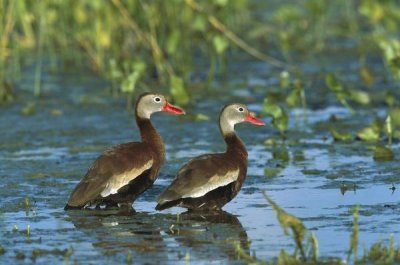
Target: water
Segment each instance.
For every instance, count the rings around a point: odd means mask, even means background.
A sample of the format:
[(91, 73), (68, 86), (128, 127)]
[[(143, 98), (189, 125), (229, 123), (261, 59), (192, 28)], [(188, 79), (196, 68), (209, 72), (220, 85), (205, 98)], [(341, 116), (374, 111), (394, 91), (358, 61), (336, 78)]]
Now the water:
[[(372, 121), (371, 109), (361, 109), (355, 116), (339, 105), (326, 102), (326, 106), (307, 110), (308, 122), (304, 124), (301, 110), (295, 109), (290, 113), (291, 121), (286, 141), (282, 142), (277, 132), (271, 126), (261, 127), (246, 125), (237, 125), (237, 131), (247, 146), (249, 153), (248, 177), (239, 195), (224, 208), (225, 212), (218, 214), (187, 214), (177, 207), (159, 213), (154, 210), (156, 198), (169, 183), (181, 165), (194, 156), (208, 152), (222, 151), (224, 147), (216, 122), (220, 108), (227, 102), (247, 102), (252, 110), (260, 112), (265, 89), (260, 89), (264, 82), (267, 86), (277, 84), (263, 77), (249, 78), (245, 85), (234, 80), (210, 97), (199, 95), (197, 105), (185, 109), (189, 115), (183, 117), (155, 114), (152, 121), (166, 142), (167, 160), (155, 185), (134, 203), (136, 212), (94, 211), (65, 212), (63, 208), (71, 191), (100, 152), (111, 145), (139, 139), (132, 115), (126, 112), (124, 100), (111, 98), (106, 94), (102, 95), (98, 90), (106, 85), (98, 78), (69, 75), (67, 81), (61, 76), (50, 75), (46, 80), (48, 89), (40, 100), (36, 100), (36, 113), (30, 116), (21, 116), (20, 111), (30, 94), (23, 95), (15, 104), (2, 107), (0, 118), (0, 198), (0, 244), (6, 251), (0, 258), (0, 262), (14, 264), (59, 262), (103, 264), (118, 263), (181, 264), (245, 264), (235, 253), (235, 244), (239, 244), (246, 253), (255, 253), (259, 259), (270, 259), (277, 256), (281, 248), (293, 252), (294, 244), (290, 237), (284, 235), (274, 212), (262, 195), (263, 190), (285, 210), (301, 218), (309, 230), (314, 231), (319, 241), (321, 257), (346, 257), (352, 225), (351, 207), (360, 204), (360, 244), (367, 247), (379, 240), (387, 240), (390, 234), (395, 234), (395, 241), (400, 242), (398, 211), (400, 195), (398, 190), (391, 191), (392, 184), (398, 185), (399, 168), (397, 160), (390, 162), (376, 162), (372, 158), (374, 144), (356, 141), (345, 143), (334, 143), (329, 133), (329, 116), (334, 115), (342, 119), (342, 123), (335, 125), (354, 131)], [(211, 117), (211, 121), (193, 121), (192, 113), (203, 113)], [(264, 140), (271, 137), (279, 140), (276, 146), (263, 146)], [(381, 114), (385, 108), (376, 105), (372, 111)], [(400, 157), (399, 144), (392, 146), (396, 156)], [(318, 95), (310, 95), (310, 102), (317, 102)], [(344, 185), (348, 188), (345, 192), (339, 188)], [(270, 118), (262, 118), (268, 123)]]

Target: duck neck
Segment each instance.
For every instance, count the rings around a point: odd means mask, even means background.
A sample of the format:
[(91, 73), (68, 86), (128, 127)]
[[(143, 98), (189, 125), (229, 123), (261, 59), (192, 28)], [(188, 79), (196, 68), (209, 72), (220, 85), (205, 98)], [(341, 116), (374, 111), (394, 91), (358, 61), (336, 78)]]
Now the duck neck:
[(232, 156), (238, 157), (243, 160), (247, 162), (247, 158), (248, 154), (244, 144), (240, 138), (239, 138), (235, 132), (232, 132), (227, 134), (223, 134), (224, 139), (227, 146), (227, 148), (226, 153)]
[(136, 120), (138, 128), (139, 128), (142, 142), (148, 143), (149, 145), (154, 146), (154, 147), (159, 155), (160, 161), (163, 162), (165, 157), (165, 149), (163, 141), (160, 135), (153, 126), (149, 118), (143, 118), (136, 116)]

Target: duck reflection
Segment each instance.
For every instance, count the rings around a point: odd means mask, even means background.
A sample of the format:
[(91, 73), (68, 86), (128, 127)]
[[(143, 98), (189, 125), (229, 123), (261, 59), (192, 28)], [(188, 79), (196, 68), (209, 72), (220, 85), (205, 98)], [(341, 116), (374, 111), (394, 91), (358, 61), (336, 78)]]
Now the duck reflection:
[[(85, 234), (85, 241), (90, 242), (94, 248), (99, 249), (105, 255), (127, 256), (127, 252), (132, 251), (132, 255), (138, 263), (163, 264), (174, 261), (179, 262), (190, 256), (190, 261), (218, 261), (231, 263), (238, 256), (235, 250), (237, 244), (249, 255), (249, 246), (247, 233), (237, 217), (224, 211), (208, 212), (187, 212), (179, 215), (167, 214), (157, 214), (129, 211), (121, 209), (105, 210), (70, 211), (66, 212), (68, 221), (72, 222), (76, 229)], [(78, 235), (79, 241), (82, 236)]]
[(134, 257), (139, 258), (143, 262), (147, 262), (153, 259), (163, 260), (167, 259), (167, 253), (165, 243), (161, 235), (161, 230), (158, 221), (154, 221), (154, 216), (147, 213), (140, 213), (130, 210), (123, 209), (101, 210), (94, 210), (74, 211), (67, 212), (68, 218), (78, 230), (86, 234), (85, 240), (91, 242), (94, 247), (99, 249), (106, 255), (120, 254), (125, 256), (128, 251), (132, 251)]
[(186, 250), (191, 254), (192, 258), (203, 260), (209, 258), (212, 260), (233, 260), (237, 259), (237, 254), (235, 248), (238, 245), (249, 255), (249, 240), (246, 231), (239, 220), (236, 216), (224, 211), (198, 212), (192, 212), (188, 211), (180, 215), (176, 223), (172, 225), (166, 232), (175, 238), (177, 242), (181, 243), (183, 247), (189, 248)]

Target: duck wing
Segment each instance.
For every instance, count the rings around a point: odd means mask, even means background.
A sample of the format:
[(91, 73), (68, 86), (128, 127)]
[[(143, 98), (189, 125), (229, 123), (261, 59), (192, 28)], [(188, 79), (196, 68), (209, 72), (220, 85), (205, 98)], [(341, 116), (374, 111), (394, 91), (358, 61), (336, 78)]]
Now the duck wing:
[(114, 146), (104, 152), (96, 159), (80, 182), (72, 192), (67, 205), (74, 207), (83, 207), (100, 196), (105, 197), (117, 193), (119, 189), (123, 187), (139, 176), (145, 171), (153, 167), (155, 154), (148, 144), (137, 142), (131, 142)]
[(176, 177), (169, 187), (161, 194), (158, 200), (158, 204), (162, 205), (168, 202), (185, 198), (196, 198), (204, 196), (207, 193), (220, 187), (225, 186), (237, 180), (239, 176), (239, 167), (226, 157), (222, 152), (221, 154), (208, 154), (197, 157), (193, 159), (180, 169)]

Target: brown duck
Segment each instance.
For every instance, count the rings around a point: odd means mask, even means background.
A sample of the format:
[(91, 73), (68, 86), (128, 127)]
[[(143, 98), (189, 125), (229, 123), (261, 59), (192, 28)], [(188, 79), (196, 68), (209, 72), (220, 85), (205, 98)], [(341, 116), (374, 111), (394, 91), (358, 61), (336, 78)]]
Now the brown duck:
[(130, 142), (114, 146), (105, 151), (96, 159), (80, 182), (76, 187), (71, 194), (65, 209), (79, 209), (95, 205), (99, 207), (103, 205), (107, 207), (116, 206), (131, 206), (136, 198), (153, 184), (158, 174), (165, 157), (165, 152), (163, 140), (152, 125), (150, 121), (150, 116), (156, 112), (167, 112), (175, 114), (184, 114), (183, 110), (170, 104), (162, 95), (150, 93), (145, 93), (138, 98), (136, 105), (135, 114), (137, 125), (140, 131), (141, 138), (141, 142)]
[(256, 125), (265, 125), (264, 122), (254, 116), (245, 105), (239, 104), (231, 104), (224, 107), (221, 112), (219, 122), (219, 127), (227, 146), (227, 150), (223, 153), (207, 154), (196, 157), (191, 160), (179, 170), (176, 177), (170, 186), (162, 193), (158, 199), (156, 210), (161, 210), (175, 206), (179, 206), (192, 210), (219, 210), (237, 195), (245, 179), (247, 170), (247, 151), (242, 141), (236, 134), (234, 130), (234, 125), (243, 122), (249, 122)]

